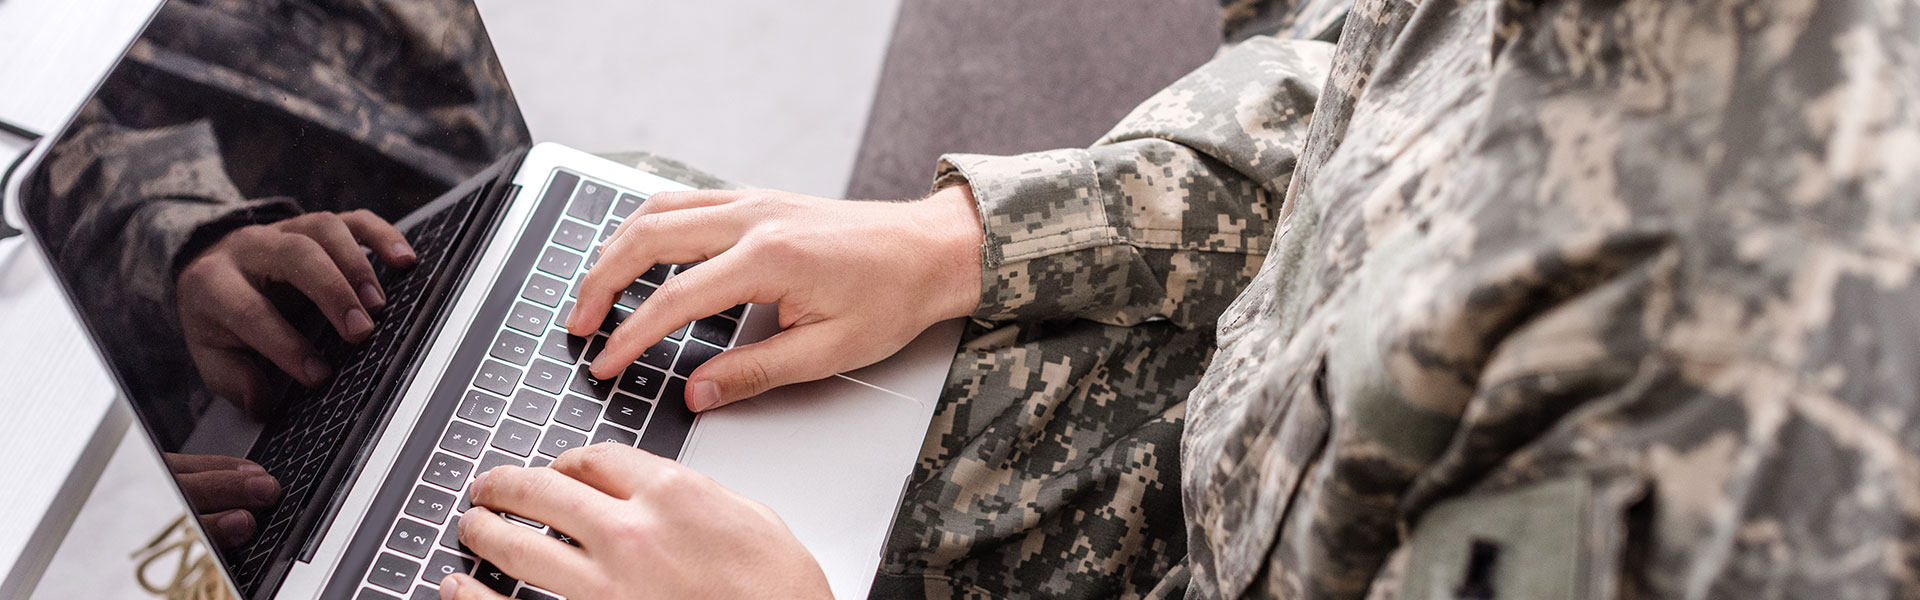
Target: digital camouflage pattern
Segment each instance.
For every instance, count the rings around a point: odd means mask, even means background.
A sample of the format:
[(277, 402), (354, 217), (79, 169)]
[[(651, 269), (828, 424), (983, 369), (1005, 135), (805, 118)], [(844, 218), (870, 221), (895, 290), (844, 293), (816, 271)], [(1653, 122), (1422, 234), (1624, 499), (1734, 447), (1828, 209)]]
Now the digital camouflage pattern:
[[(451, 0), (388, 2), (373, 0), (171, 0), (54, 147), (23, 191), (46, 209), (35, 224), (63, 268), (75, 271), (76, 298), (95, 323), (161, 340), (179, 340), (173, 279), (188, 260), (235, 228), (287, 219), (306, 210), (374, 209), (392, 222), (530, 140), (471, 1)], [(183, 347), (156, 343), (103, 349), (124, 364), (175, 365), (131, 370), (154, 380), (126, 382), (145, 397), (182, 404), (180, 424), (158, 424), (162, 442), (178, 444), (192, 418), (208, 401), (191, 381), (173, 374), (192, 372)]]
[[(1015, 333), (963, 353), (899, 523), (877, 590), (883, 595), (1001, 596), (1162, 596), (1326, 598), (1876, 598), (1920, 596), (1920, 439), (1913, 374), (1920, 318), (1920, 3), (1900, 0), (1585, 0), (1355, 0), (1323, 80), (1268, 57), (1226, 69), (1246, 53), (1307, 52), (1291, 39), (1251, 37), (1142, 107), (1096, 148), (1013, 157), (948, 157), (947, 175), (974, 185), (988, 232), (980, 320)], [(1217, 351), (1185, 402), (1121, 407), (1097, 364), (1133, 349), (1119, 332), (1049, 347), (1048, 328), (1205, 328), (1218, 288), (1247, 286), (1217, 320)], [(1279, 2), (1226, 2), (1229, 25), (1288, 31), (1319, 8)], [(1163, 462), (1165, 438), (1115, 435), (1132, 411), (1158, 408), (1168, 429), (1185, 419), (1178, 465)], [(1166, 502), (1151, 494), (1178, 469), (1187, 538), (1155, 537)], [(1250, 281), (1232, 260), (1200, 253), (1254, 254), (1270, 249)], [(1280, 80), (1322, 92), (1309, 112)], [(1139, 363), (1164, 377), (1182, 366), (1148, 357)], [(1095, 462), (1119, 453), (1155, 459)]]

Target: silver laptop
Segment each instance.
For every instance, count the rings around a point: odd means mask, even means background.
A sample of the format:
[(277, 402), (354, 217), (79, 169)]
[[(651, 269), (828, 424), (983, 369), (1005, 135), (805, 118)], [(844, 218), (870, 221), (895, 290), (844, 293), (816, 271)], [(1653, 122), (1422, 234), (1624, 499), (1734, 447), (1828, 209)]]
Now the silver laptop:
[[(776, 306), (746, 305), (688, 324), (612, 381), (590, 378), (584, 366), (606, 337), (572, 338), (562, 328), (580, 278), (598, 257), (597, 244), (653, 194), (689, 186), (562, 146), (532, 144), (470, 0), (394, 0), (408, 10), (364, 10), (382, 4), (287, 0), (235, 11), (230, 2), (171, 0), (159, 8), (142, 34), (72, 122), (29, 155), (4, 192), (22, 212), (156, 451), (178, 456), (233, 455), (259, 463), (282, 484), (278, 502), (252, 511), (254, 531), (217, 552), (229, 582), (243, 598), (432, 598), (445, 574), (465, 571), (512, 598), (557, 597), (473, 557), (453, 537), (473, 475), (495, 465), (541, 466), (567, 449), (600, 442), (631, 445), (677, 460), (774, 509), (820, 562), (837, 597), (865, 597), (958, 342), (959, 323), (941, 324), (883, 363), (698, 415), (684, 408), (685, 377), (711, 356), (777, 332)], [(180, 267), (243, 228), (306, 214), (368, 210), (402, 230), (419, 257), (411, 268), (375, 267), (388, 303), (365, 342), (347, 343), (298, 290), (259, 281), (255, 290), (333, 372), (322, 383), (303, 385), (241, 339), (209, 351), (202, 313), (223, 302), (181, 304), (216, 291), (181, 288)], [(659, 265), (635, 281), (607, 321), (618, 323), (683, 266)], [(296, 271), (304, 255), (266, 252), (249, 259)], [(235, 369), (260, 410), (237, 409)], [(178, 488), (190, 504), (209, 490)]]

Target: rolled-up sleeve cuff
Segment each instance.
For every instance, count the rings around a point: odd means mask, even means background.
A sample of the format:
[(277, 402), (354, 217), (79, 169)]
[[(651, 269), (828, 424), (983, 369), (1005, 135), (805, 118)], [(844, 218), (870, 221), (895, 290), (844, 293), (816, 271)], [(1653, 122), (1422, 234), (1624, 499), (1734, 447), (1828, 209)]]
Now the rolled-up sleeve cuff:
[(1125, 270), (1126, 264), (1100, 264), (1115, 258), (1110, 252), (1081, 252), (1125, 243), (1111, 221), (1093, 157), (1087, 150), (1069, 149), (1010, 156), (952, 154), (941, 157), (935, 189), (963, 183), (970, 185), (980, 213), (985, 239), (982, 249), (982, 293), (973, 318), (989, 321), (1071, 315), (1088, 290), (1040, 289), (1057, 287), (1063, 275), (1069, 280), (1111, 267)]

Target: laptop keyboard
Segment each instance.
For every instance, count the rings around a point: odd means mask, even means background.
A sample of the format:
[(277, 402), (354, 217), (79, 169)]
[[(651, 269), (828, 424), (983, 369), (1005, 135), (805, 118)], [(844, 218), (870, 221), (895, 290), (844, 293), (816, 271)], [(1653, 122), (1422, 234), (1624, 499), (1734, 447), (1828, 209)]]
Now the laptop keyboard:
[[(457, 542), (458, 519), (471, 506), (469, 485), (474, 475), (500, 465), (544, 466), (564, 451), (593, 443), (620, 443), (676, 460), (696, 418), (684, 405), (685, 376), (732, 344), (746, 307), (740, 306), (684, 327), (650, 349), (614, 380), (593, 379), (586, 367), (605, 345), (607, 335), (668, 278), (692, 266), (655, 266), (626, 289), (599, 332), (588, 338), (570, 336), (563, 326), (573, 306), (581, 278), (599, 257), (598, 247), (645, 197), (584, 178), (569, 198), (565, 214), (547, 235), (547, 242), (528, 273), (502, 273), (524, 281), (503, 323), (497, 323), (492, 343), (451, 420), (440, 429), (438, 444), (412, 484), (412, 492), (390, 528), (357, 596), (364, 599), (437, 598), (437, 582), (451, 573), (468, 573), (504, 596), (542, 600), (556, 596), (521, 583), (471, 553)], [(509, 516), (509, 520), (572, 544), (564, 534), (530, 520)]]
[(276, 551), (293, 531), (298, 518), (308, 507), (339, 449), (346, 445), (353, 425), (365, 409), (382, 371), (394, 357), (416, 312), (423, 307), (420, 299), (444, 264), (475, 203), (489, 191), (484, 187), (420, 223), (408, 234), (419, 258), (413, 268), (393, 273), (377, 260), (372, 262), (389, 298), (388, 309), (367, 341), (355, 346), (330, 335), (316, 345), (329, 364), (342, 365), (337, 375), (321, 388), (294, 392), (283, 399), (284, 415), (263, 432), (252, 459), (281, 478), (283, 500), (261, 520), (264, 524), (252, 542), (228, 553), (236, 580), (245, 590), (255, 589), (273, 560)]

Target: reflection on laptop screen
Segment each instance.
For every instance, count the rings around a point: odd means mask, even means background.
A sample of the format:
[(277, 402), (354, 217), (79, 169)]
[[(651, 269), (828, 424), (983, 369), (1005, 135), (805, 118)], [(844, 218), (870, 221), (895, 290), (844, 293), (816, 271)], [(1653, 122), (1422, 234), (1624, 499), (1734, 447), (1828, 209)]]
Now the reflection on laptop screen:
[[(377, 393), (427, 292), (448, 276), (444, 259), (465, 221), (442, 197), (527, 141), (529, 136), (471, 0), (175, 0), (164, 4), (143, 34), (23, 183), (22, 208), (147, 432), (162, 451), (244, 595), (256, 596), (323, 521), (335, 483), (356, 465), (366, 432), (389, 400)], [(260, 495), (238, 457), (262, 465), (280, 486)]]

